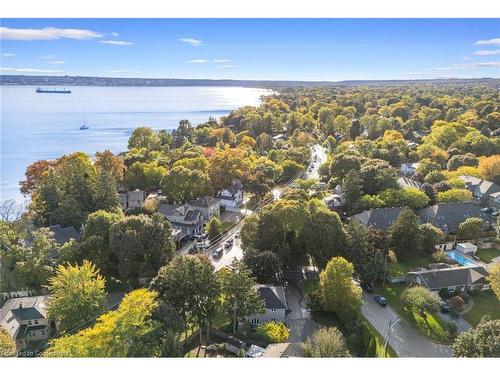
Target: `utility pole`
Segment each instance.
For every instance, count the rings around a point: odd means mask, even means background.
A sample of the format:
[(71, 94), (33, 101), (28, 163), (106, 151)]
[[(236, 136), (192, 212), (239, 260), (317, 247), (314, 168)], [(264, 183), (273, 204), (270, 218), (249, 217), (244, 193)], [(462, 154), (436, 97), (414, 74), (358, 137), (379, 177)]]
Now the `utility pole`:
[(384, 271), (383, 280), (383, 287), (385, 287), (386, 275), (387, 266), (388, 254), (386, 254), (385, 257)]

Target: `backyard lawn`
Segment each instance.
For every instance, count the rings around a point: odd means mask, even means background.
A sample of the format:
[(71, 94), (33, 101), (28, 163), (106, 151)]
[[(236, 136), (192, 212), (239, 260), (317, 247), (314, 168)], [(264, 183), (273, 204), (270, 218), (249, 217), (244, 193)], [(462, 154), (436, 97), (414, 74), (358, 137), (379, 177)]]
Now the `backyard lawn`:
[(445, 325), (438, 317), (437, 314), (429, 314), (428, 312), (425, 319), (415, 311), (408, 311), (403, 308), (400, 301), (400, 295), (407, 286), (402, 284), (394, 284), (386, 283), (385, 286), (376, 286), (376, 293), (383, 295), (387, 299), (388, 305), (392, 307), (398, 314), (406, 318), (407, 321), (418, 331), (425, 336), (435, 341), (449, 344), (450, 340), (446, 332)]
[(487, 263), (491, 262), (493, 258), (500, 256), (500, 250), (498, 249), (491, 248), (487, 249), (482, 249), (478, 250), (475, 254), (476, 255), (483, 261)]
[(421, 267), (425, 267), (432, 263), (436, 263), (431, 256), (423, 256), (419, 257), (403, 262), (393, 263), (388, 264), (388, 271), (391, 276), (402, 276), (407, 274), (407, 272), (413, 269)]
[(464, 318), (472, 325), (476, 326), (484, 315), (489, 315), (491, 319), (500, 319), (500, 302), (492, 291), (485, 291), (476, 296), (472, 297), (473, 302), (474, 304), (471, 310), (464, 314)]

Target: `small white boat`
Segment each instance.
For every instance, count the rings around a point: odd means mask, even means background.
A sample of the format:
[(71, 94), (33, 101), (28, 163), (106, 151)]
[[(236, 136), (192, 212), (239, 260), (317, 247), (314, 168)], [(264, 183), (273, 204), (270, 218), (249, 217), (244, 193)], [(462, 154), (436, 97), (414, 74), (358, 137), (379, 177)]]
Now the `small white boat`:
[(84, 124), (80, 126), (80, 130), (88, 130), (89, 128), (90, 127), (86, 124)]

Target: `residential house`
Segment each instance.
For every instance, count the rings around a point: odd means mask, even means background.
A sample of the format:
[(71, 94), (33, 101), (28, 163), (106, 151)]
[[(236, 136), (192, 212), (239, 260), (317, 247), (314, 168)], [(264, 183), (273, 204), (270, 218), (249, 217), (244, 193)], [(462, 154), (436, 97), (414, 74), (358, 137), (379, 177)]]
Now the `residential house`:
[(199, 235), (203, 234), (203, 228), (206, 222), (202, 212), (199, 210), (192, 207), (188, 204), (181, 205), (167, 204), (160, 204), (158, 212), (164, 215), (171, 224), (173, 229), (177, 229), (188, 235)]
[(16, 343), (17, 347), (22, 350), (33, 347), (48, 339), (55, 329), (55, 324), (47, 318), (48, 300), (50, 296), (35, 296), (31, 297), (14, 298), (7, 300), (0, 310), (0, 325)]
[(484, 229), (487, 230), (491, 228), (493, 222), (493, 218), (481, 211), (480, 207), (472, 203), (442, 203), (424, 208), (418, 211), (422, 223), (429, 223), (441, 229), (445, 233), (456, 233), (458, 226), (468, 218), (473, 217), (477, 217), (483, 219), (484, 223)]
[(392, 226), (399, 216), (403, 208), (397, 207), (389, 207), (387, 208), (376, 208), (364, 211), (351, 217), (351, 219), (366, 227), (370, 227), (377, 230), (382, 230), (386, 231)]
[(146, 195), (144, 191), (137, 189), (136, 190), (125, 192), (119, 193), (121, 205), (124, 210), (131, 209), (138, 209), (143, 207), (145, 201)]
[(401, 164), (400, 169), (401, 174), (409, 176), (414, 176), (419, 165), (418, 161), (417, 163), (405, 163)]
[(252, 326), (254, 326), (272, 321), (275, 322), (285, 322), (288, 314), (288, 308), (284, 289), (282, 286), (278, 286), (267, 284), (255, 285), (255, 288), (258, 291), (264, 302), (265, 311), (262, 313), (253, 314), (245, 318)]
[(399, 185), (402, 189), (412, 187), (412, 188), (416, 188), (420, 190), (422, 189), (422, 184), (420, 183), (419, 182), (407, 177), (399, 177), (397, 180), (397, 181)]
[(338, 194), (332, 194), (323, 198), (323, 201), (327, 206), (330, 210), (337, 211), (341, 211), (342, 209), (342, 199), (340, 195)]
[(488, 206), (492, 208), (497, 211), (500, 211), (500, 192), (496, 192), (489, 195), (489, 199)]
[(210, 220), (214, 216), (220, 216), (220, 199), (208, 196), (204, 196), (188, 203), (192, 208), (201, 212), (203, 216), (206, 221)]
[(62, 227), (62, 226), (58, 224), (56, 225), (49, 226), (49, 230), (53, 232), (54, 236), (54, 238), (58, 244), (62, 245), (67, 242), (73, 239), (77, 241), (80, 239), (80, 235), (76, 229), (72, 226)]
[(446, 289), (450, 292), (473, 290), (485, 290), (489, 289), (489, 285), (487, 281), (487, 272), (485, 268), (481, 266), (471, 266), (469, 267), (453, 267), (438, 269), (427, 270), (427, 269), (408, 273), (408, 281), (421, 285), (434, 292), (438, 292), (442, 289)]
[(483, 205), (488, 204), (490, 200), (492, 194), (500, 193), (500, 186), (490, 181), (484, 180), (473, 176), (463, 175), (458, 177), (463, 180), (467, 189), (472, 192), (474, 202)]
[(230, 186), (218, 192), (218, 197), (220, 200), (220, 206), (226, 208), (235, 208), (240, 207), (243, 202), (244, 196), (243, 187), (240, 180), (235, 180)]

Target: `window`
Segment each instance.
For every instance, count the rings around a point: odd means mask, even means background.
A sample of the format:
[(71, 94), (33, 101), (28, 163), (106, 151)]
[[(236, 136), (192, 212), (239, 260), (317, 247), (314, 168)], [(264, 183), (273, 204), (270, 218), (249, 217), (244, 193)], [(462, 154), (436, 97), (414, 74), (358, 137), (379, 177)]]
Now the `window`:
[(28, 325), (32, 325), (32, 321), (30, 321), (32, 320), (28, 321)]
[(38, 325), (38, 320), (35, 320), (34, 323), (36, 325)]
[(448, 291), (450, 292), (454, 292), (455, 291), (455, 287), (454, 286), (452, 287), (448, 287)]

